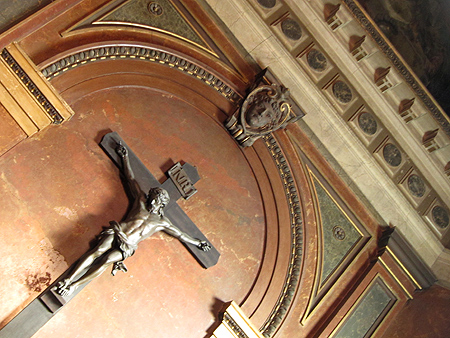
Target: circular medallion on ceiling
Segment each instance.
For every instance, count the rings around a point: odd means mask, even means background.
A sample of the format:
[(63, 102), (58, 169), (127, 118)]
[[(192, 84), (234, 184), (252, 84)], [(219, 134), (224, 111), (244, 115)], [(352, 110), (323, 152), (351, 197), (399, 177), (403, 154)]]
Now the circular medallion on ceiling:
[(450, 221), (449, 216), (449, 215), (446, 209), (440, 206), (435, 206), (432, 210), (432, 218), (434, 223), (438, 226), (443, 229), (448, 227)]
[(291, 40), (296, 41), (300, 39), (302, 35), (302, 30), (298, 22), (290, 18), (286, 18), (281, 24), (281, 29), (285, 36)]
[(358, 118), (358, 122), (359, 126), (363, 132), (369, 135), (374, 135), (377, 131), (377, 122), (371, 113), (364, 112), (360, 114)]
[(334, 95), (338, 101), (344, 104), (345, 104), (349, 103), (352, 99), (352, 92), (350, 88), (345, 82), (338, 80), (333, 85), (332, 90)]
[(333, 234), (336, 239), (341, 241), (345, 239), (346, 235), (344, 230), (343, 228), (339, 226), (335, 226), (333, 229)]
[(395, 167), (399, 166), (402, 160), (402, 156), (400, 150), (394, 144), (390, 143), (388, 143), (383, 149), (383, 156), (385, 160), (390, 166)]
[(163, 14), (163, 9), (161, 5), (159, 3), (155, 2), (150, 2), (148, 6), (148, 9), (150, 13), (154, 15), (159, 16)]
[(276, 4), (276, 0), (257, 0), (260, 5), (265, 8), (269, 9), (273, 8)]
[(419, 198), (423, 197), (425, 193), (426, 189), (425, 184), (423, 180), (420, 176), (413, 174), (408, 179), (408, 188), (411, 194), (416, 197)]
[(322, 72), (326, 69), (327, 65), (327, 60), (323, 53), (318, 50), (314, 49), (313, 49), (307, 53), (307, 60), (309, 67), (318, 72)]

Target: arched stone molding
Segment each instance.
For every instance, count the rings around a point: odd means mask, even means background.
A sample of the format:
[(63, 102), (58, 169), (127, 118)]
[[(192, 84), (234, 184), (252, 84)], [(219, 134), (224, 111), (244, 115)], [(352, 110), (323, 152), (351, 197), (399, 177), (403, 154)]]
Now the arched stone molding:
[[(300, 282), (303, 253), (303, 240), (301, 200), (295, 178), (291, 171), (291, 165), (295, 165), (298, 172), (302, 168), (294, 161), (298, 161), (292, 145), (282, 131), (277, 137), (269, 136), (255, 143), (254, 147), (241, 150), (253, 172), (260, 189), (266, 220), (264, 253), (260, 265), (260, 270), (254, 284), (243, 301), (244, 311), (251, 314), (266, 337), (273, 336), (284, 320), (293, 304)], [(110, 53), (106, 47), (86, 49), (85, 52), (71, 53), (72, 56), (61, 56), (44, 68), (44, 73), (69, 104), (73, 104), (81, 97), (110, 88), (129, 87), (147, 87), (173, 95), (198, 108), (211, 118), (211, 122), (220, 125), (225, 130), (223, 123), (227, 117), (227, 112), (232, 112), (235, 102), (216, 86), (212, 85), (183, 69), (171, 66), (156, 59), (150, 60), (136, 56), (139, 49), (131, 51), (133, 47), (127, 46), (121, 50), (128, 54), (121, 57), (113, 54), (122, 47), (110, 47)], [(93, 60), (82, 59), (91, 52)], [(170, 55), (165, 54), (166, 59), (170, 64)], [(106, 55), (98, 55), (101, 48)], [(288, 159), (285, 148), (292, 159)], [(150, 48), (141, 50), (149, 53)], [(304, 175), (301, 171), (295, 175)], [(159, 58), (163, 52), (158, 51)]]
[(122, 59), (137, 60), (165, 65), (199, 80), (213, 88), (229, 100), (235, 103), (240, 99), (240, 95), (229, 85), (224, 82), (225, 80), (220, 78), (211, 71), (205, 66), (188, 58), (176, 54), (159, 48), (145, 47), (139, 45), (126, 43), (117, 43), (88, 48), (77, 52), (73, 51), (69, 51), (67, 57), (58, 56), (56, 61), (42, 69), (42, 73), (49, 80), (71, 69), (89, 64), (95, 62), (100, 62), (110, 60)]

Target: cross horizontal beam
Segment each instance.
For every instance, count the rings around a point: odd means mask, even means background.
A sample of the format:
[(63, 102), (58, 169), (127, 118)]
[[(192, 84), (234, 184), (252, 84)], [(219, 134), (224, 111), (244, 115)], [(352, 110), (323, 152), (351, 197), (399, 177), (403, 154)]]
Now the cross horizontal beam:
[[(208, 241), (202, 233), (178, 205), (176, 202), (182, 195), (179, 188), (175, 184), (172, 179), (168, 179), (161, 185), (140, 160), (115, 131), (104, 136), (100, 144), (102, 148), (120, 170), (122, 163), (118, 155), (115, 150), (119, 142), (128, 149), (130, 163), (135, 175), (136, 180), (144, 191), (148, 191), (151, 187), (162, 187), (169, 193), (171, 200), (169, 204), (164, 208), (166, 217), (175, 225), (183, 231), (198, 239)], [(55, 313), (80, 292), (87, 284), (81, 286), (71, 295), (66, 297), (62, 297), (54, 291), (56, 284), (71, 270), (69, 269), (62, 275), (37, 298), (34, 300), (4, 327), (0, 331), (0, 338), (29, 338), (33, 335), (52, 318)], [(183, 243), (191, 253), (204, 268), (209, 268), (217, 263), (220, 255), (218, 251), (211, 245), (211, 250), (207, 252), (202, 251), (193, 245)], [(196, 168), (186, 162), (182, 167), (192, 183), (196, 183), (200, 178)]]
[[(187, 243), (183, 243), (190, 252), (204, 268), (208, 268), (214, 266), (218, 261), (220, 254), (212, 245), (198, 228), (176, 202), (182, 196), (172, 179), (168, 179), (161, 184), (151, 173), (142, 162), (126, 144), (122, 138), (115, 132), (111, 132), (104, 136), (100, 144), (103, 149), (119, 169), (123, 166), (120, 158), (115, 149), (120, 142), (127, 149), (131, 167), (132, 167), (136, 180), (143, 191), (147, 191), (151, 188), (158, 187), (164, 188), (170, 194), (170, 203), (164, 209), (165, 216), (176, 226), (182, 231), (198, 239), (207, 241), (211, 246), (211, 250), (206, 252), (199, 250), (196, 246)], [(196, 183), (200, 178), (196, 168), (187, 163), (182, 166), (192, 183)]]

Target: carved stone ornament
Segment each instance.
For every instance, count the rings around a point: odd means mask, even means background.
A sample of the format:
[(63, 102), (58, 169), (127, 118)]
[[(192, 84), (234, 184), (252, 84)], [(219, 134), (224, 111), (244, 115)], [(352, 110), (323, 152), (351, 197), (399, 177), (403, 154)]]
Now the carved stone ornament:
[(226, 121), (225, 126), (231, 134), (242, 147), (246, 147), (250, 146), (259, 138), (272, 132), (285, 127), (288, 123), (296, 121), (300, 118), (292, 109), (291, 104), (288, 102), (289, 98), (289, 90), (283, 86), (273, 84), (271, 85), (262, 85), (253, 90), (245, 99), (240, 109)]

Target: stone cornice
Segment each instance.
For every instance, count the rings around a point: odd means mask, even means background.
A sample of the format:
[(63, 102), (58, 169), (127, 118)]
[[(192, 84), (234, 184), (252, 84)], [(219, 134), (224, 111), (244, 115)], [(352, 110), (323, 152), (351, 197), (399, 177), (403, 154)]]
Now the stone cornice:
[[(438, 238), (433, 233), (424, 217), (415, 211), (414, 207), (406, 197), (395, 181), (390, 178), (378, 161), (355, 134), (339, 110), (339, 104), (333, 102), (323, 89), (317, 86), (295, 57), (287, 50), (286, 45), (275, 32), (270, 17), (264, 18), (263, 10), (257, 10), (257, 1), (232, 0), (226, 3), (208, 0), (212, 8), (224, 22), (253, 59), (257, 61), (262, 68), (268, 67), (291, 91), (292, 95), (306, 113), (302, 120), (312, 131), (319, 145), (326, 148), (379, 214), (385, 223), (395, 225), (417, 251), (420, 257), (431, 267), (442, 252), (443, 247)], [(302, 2), (286, 1), (286, 5), (292, 5), (292, 10), (306, 26), (322, 48), (327, 52), (331, 51), (332, 61), (345, 78), (358, 86), (357, 91), (362, 90), (363, 98), (369, 100), (369, 106), (378, 111), (385, 108), (392, 112), (391, 99), (384, 96), (370, 80), (359, 64), (352, 59), (352, 55), (345, 49), (342, 36), (335, 36), (323, 20), (323, 1)], [(416, 140), (413, 149), (419, 149), (424, 158), (416, 164), (425, 176), (439, 192), (445, 195), (449, 193), (444, 187), (449, 184), (443, 172), (437, 172), (438, 166), (424, 166), (425, 162), (430, 162), (430, 157)], [(418, 156), (406, 143), (415, 137), (404, 125), (400, 130), (407, 133), (407, 137), (400, 136), (400, 145), (405, 147), (408, 155)], [(396, 115), (386, 120), (388, 131), (403, 122)], [(436, 175), (441, 178), (435, 180)], [(377, 107), (378, 102), (382, 108)]]

